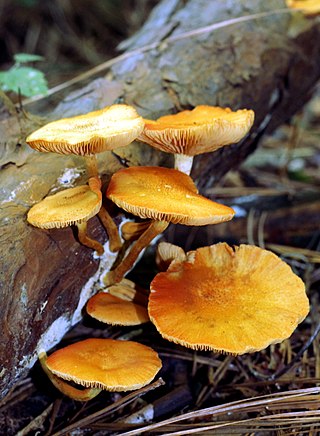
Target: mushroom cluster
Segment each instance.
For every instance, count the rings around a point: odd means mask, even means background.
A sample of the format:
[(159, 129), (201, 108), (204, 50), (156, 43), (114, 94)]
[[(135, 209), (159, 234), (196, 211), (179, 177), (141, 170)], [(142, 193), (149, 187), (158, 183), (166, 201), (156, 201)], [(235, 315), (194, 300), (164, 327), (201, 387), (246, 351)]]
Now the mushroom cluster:
[[(232, 208), (213, 201), (201, 195), (190, 175), (194, 155), (215, 151), (221, 147), (240, 141), (249, 131), (254, 121), (254, 111), (245, 109), (234, 111), (228, 108), (201, 106), (172, 115), (164, 116), (155, 121), (143, 119), (131, 106), (115, 105), (89, 114), (50, 123), (29, 136), (26, 141), (37, 150), (85, 155), (88, 165), (88, 185), (75, 187), (48, 197), (30, 209), (27, 216), (28, 222), (36, 227), (47, 228), (77, 225), (79, 234), (79, 241), (101, 253), (103, 246), (86, 235), (86, 222), (97, 213), (108, 230), (111, 249), (119, 252), (113, 268), (101, 277), (101, 289), (86, 302), (86, 314), (100, 322), (112, 325), (133, 326), (151, 322), (163, 338), (189, 348), (234, 354), (252, 353), (288, 338), (297, 326), (308, 315), (309, 303), (303, 282), (286, 263), (270, 251), (251, 245), (232, 247), (223, 242), (185, 253), (182, 248), (165, 242), (158, 243), (156, 261), (159, 271), (153, 279), (148, 290), (142, 289), (125, 277), (146, 247), (172, 223), (190, 226), (201, 226), (221, 223), (232, 219), (235, 213)], [(138, 389), (151, 381), (162, 367), (156, 351), (135, 342), (90, 338), (53, 352), (48, 358), (44, 351), (39, 356), (43, 368), (54, 385), (63, 393), (77, 400), (84, 401), (94, 397), (103, 389), (116, 391)], [(106, 197), (124, 211), (137, 219), (123, 225), (121, 229), (123, 245), (118, 230), (102, 203), (101, 181), (97, 169), (96, 153), (125, 145), (137, 138), (151, 146), (175, 155), (175, 168), (133, 166), (119, 170), (112, 176), (106, 191)], [(86, 389), (80, 389), (69, 384), (70, 380)]]
[[(88, 211), (88, 215), (79, 219), (73, 217), (69, 210), (64, 212), (65, 205), (58, 204), (60, 200), (64, 195), (73, 206), (75, 215), (81, 207), (76, 194), (70, 190), (57, 196), (53, 196), (52, 201), (47, 198), (41, 203), (36, 205), (29, 211), (27, 219), (30, 224), (42, 228), (64, 227), (73, 224), (82, 223), (82, 230), (79, 234), (79, 239), (83, 244), (95, 249), (102, 255), (103, 247), (97, 241), (88, 243), (89, 238), (83, 236), (85, 229), (84, 223), (94, 215), (98, 215), (108, 234), (110, 250), (115, 252), (120, 250), (121, 242), (117, 228), (107, 210), (102, 204), (101, 183), (99, 175), (96, 154), (128, 145), (137, 138), (144, 128), (144, 122), (133, 107), (121, 104), (106, 107), (100, 110), (91, 112), (87, 114), (50, 122), (29, 135), (25, 141), (34, 149), (41, 152), (53, 152), (66, 155), (71, 154), (84, 156), (87, 165), (88, 183), (92, 194), (87, 192), (87, 198), (95, 193), (97, 198), (100, 202), (100, 207), (93, 213)], [(81, 210), (81, 214), (85, 216), (88, 206), (83, 195), (82, 204), (85, 210)], [(60, 215), (58, 221), (51, 218), (56, 214)]]

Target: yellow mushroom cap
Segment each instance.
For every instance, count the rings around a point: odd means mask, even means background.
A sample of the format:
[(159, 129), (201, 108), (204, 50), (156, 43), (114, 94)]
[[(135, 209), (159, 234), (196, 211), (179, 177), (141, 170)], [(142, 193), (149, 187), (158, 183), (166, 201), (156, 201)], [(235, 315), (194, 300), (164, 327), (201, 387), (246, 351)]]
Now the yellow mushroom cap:
[(300, 278), (294, 274), (290, 267), (273, 253), (255, 246), (241, 245), (233, 249), (225, 243), (204, 247), (188, 253), (186, 262), (173, 261), (166, 272), (158, 273), (152, 282), (148, 308), (150, 319), (164, 338), (193, 349), (205, 349), (234, 354), (241, 354), (261, 350), (272, 344), (280, 342), (289, 337), (297, 326), (308, 314), (309, 306), (304, 284)]
[(138, 139), (154, 147), (166, 152), (178, 154), (178, 153), (191, 156), (214, 151), (223, 146), (238, 142), (247, 134), (253, 123), (254, 119), (254, 111), (245, 109), (233, 111), (229, 108), (224, 108), (201, 105), (193, 109), (180, 112), (176, 114), (164, 116), (155, 121), (149, 120), (145, 120), (145, 127)]
[(112, 105), (100, 110), (94, 111), (83, 115), (62, 119), (49, 123), (32, 133), (26, 138), (26, 142), (33, 148), (39, 151), (46, 152), (53, 152), (63, 154), (90, 155), (113, 149), (127, 145), (137, 138), (142, 131), (144, 126), (143, 118), (139, 115), (133, 107), (126, 105)]
[(92, 317), (102, 322), (114, 325), (130, 326), (142, 324), (149, 321), (149, 317), (147, 308), (133, 302), (122, 299), (108, 293), (100, 292), (89, 299), (86, 307), (87, 313)]
[(124, 341), (109, 339), (87, 339), (68, 346), (55, 352), (48, 357), (46, 361), (46, 365), (51, 372), (65, 380), (72, 381), (83, 386), (104, 389), (111, 391), (126, 391), (138, 389), (150, 383), (161, 368), (161, 361), (156, 352), (149, 347), (132, 341)]
[(192, 179), (187, 175), (177, 170), (173, 169), (158, 167), (130, 167), (117, 171), (112, 177), (107, 190), (107, 197), (123, 209), (139, 217), (188, 225), (203, 225), (219, 223), (230, 220), (234, 215), (234, 211), (229, 207), (215, 202), (200, 195)]
[(90, 189), (88, 185), (83, 185), (61, 191), (53, 195), (47, 197), (30, 208), (27, 215), (27, 221), (34, 226), (44, 229), (56, 228), (60, 228), (87, 221), (98, 213), (101, 207), (102, 199), (98, 194)]
[(320, 13), (320, 4), (319, 0), (286, 0), (286, 3), (288, 8), (297, 9), (301, 9), (304, 15), (309, 16), (311, 16), (316, 15)]

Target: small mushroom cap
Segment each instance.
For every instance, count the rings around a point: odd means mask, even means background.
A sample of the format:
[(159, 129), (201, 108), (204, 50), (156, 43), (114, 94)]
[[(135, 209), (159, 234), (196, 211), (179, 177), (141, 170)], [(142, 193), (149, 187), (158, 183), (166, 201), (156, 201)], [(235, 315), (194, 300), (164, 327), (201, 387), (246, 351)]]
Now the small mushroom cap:
[(87, 185), (83, 185), (61, 191), (53, 195), (47, 197), (30, 208), (27, 215), (27, 221), (34, 226), (44, 229), (56, 228), (60, 228), (87, 221), (98, 213), (101, 207), (102, 202), (102, 198), (93, 191)]
[(55, 352), (48, 357), (46, 363), (48, 368), (52, 373), (65, 380), (72, 381), (83, 386), (103, 389), (111, 391), (128, 391), (138, 389), (150, 383), (162, 366), (159, 358), (156, 352), (149, 347), (132, 341), (124, 341), (109, 339), (87, 339), (68, 346)]
[(158, 167), (144, 167), (131, 167), (122, 169), (115, 173), (112, 177), (107, 190), (107, 197), (115, 203), (121, 208), (139, 217), (188, 225), (203, 225), (219, 223), (230, 220), (234, 215), (234, 211), (229, 207), (215, 202), (200, 195), (192, 179), (187, 175), (177, 170), (173, 169)]
[(138, 139), (165, 152), (192, 156), (208, 152), (212, 152), (223, 146), (240, 141), (249, 131), (254, 121), (254, 112), (251, 110), (244, 109), (233, 112), (230, 108), (224, 108), (201, 105), (193, 109), (180, 112), (176, 114), (164, 116), (155, 121), (149, 120), (145, 120), (145, 127)]
[(147, 308), (133, 302), (122, 299), (108, 293), (100, 292), (89, 299), (86, 307), (87, 313), (92, 317), (102, 322), (113, 325), (132, 326), (141, 324), (149, 321), (149, 317)]
[(162, 271), (166, 271), (170, 265), (172, 261), (177, 260), (181, 262), (185, 261), (187, 257), (186, 254), (182, 248), (173, 244), (166, 242), (160, 242), (157, 247), (156, 254), (156, 262), (158, 269)]
[(113, 149), (127, 145), (137, 138), (142, 131), (144, 126), (143, 118), (139, 115), (133, 107), (126, 105), (112, 105), (100, 110), (94, 111), (87, 114), (63, 119), (49, 123), (32, 133), (26, 138), (26, 142), (33, 148), (39, 151), (46, 152), (52, 152), (63, 154), (90, 155)]
[(204, 247), (188, 253), (186, 262), (173, 261), (167, 271), (157, 274), (152, 282), (148, 308), (150, 319), (164, 338), (193, 349), (205, 349), (234, 354), (240, 354), (258, 351), (272, 344), (280, 342), (289, 337), (297, 326), (308, 314), (309, 306), (304, 284), (300, 278), (294, 274), (290, 267), (273, 253), (255, 246), (241, 245), (233, 249), (224, 242), (208, 247)]
[(309, 16), (311, 16), (316, 15), (320, 13), (320, 4), (319, 0), (286, 0), (286, 3), (288, 8), (297, 9), (301, 9), (304, 15)]
[(121, 299), (122, 300), (130, 301), (135, 303), (141, 306), (147, 306), (148, 302), (148, 298), (150, 291), (145, 289), (138, 285), (134, 282), (124, 277), (120, 282), (107, 287), (107, 292), (112, 295)]

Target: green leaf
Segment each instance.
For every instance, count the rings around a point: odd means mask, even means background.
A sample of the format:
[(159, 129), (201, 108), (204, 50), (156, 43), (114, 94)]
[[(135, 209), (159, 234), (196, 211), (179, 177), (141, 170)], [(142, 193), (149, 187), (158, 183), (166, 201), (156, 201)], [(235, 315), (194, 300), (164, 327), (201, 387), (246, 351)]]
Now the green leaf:
[(18, 53), (14, 55), (14, 61), (17, 63), (21, 63), (34, 62), (43, 60), (45, 59), (41, 56), (33, 54), (23, 53)]
[(5, 72), (0, 72), (0, 86), (3, 91), (12, 91), (16, 93), (20, 93), (25, 96), (29, 97), (41, 94), (46, 94), (48, 90), (47, 82), (43, 73), (36, 69), (29, 67), (20, 67), (16, 66)]

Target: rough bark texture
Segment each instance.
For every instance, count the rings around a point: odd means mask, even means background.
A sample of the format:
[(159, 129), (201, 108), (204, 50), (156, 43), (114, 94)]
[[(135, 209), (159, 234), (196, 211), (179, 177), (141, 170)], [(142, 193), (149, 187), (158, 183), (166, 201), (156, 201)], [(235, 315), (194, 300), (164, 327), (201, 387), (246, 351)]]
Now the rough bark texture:
[[(174, 40), (166, 39), (225, 20), (263, 11), (271, 11), (283, 6), (285, 2), (256, 0), (250, 1), (164, 0), (159, 4), (141, 31), (123, 44), (122, 49), (135, 50), (131, 55), (117, 62), (108, 74), (108, 79), (101, 78), (65, 100), (50, 116), (54, 118), (82, 113), (119, 101), (134, 105), (142, 115), (150, 118), (201, 104), (228, 106), (234, 108), (253, 108), (256, 113), (255, 126), (246, 140), (210, 155), (196, 157), (192, 174), (200, 188), (210, 186), (231, 168), (235, 168), (256, 146), (259, 138), (266, 130), (270, 131), (283, 122), (303, 106), (320, 75), (320, 25), (317, 18), (307, 20), (295, 13), (295, 21), (289, 13), (276, 13), (269, 16)], [(79, 245), (74, 236), (72, 229), (41, 231), (27, 225), (25, 217), (29, 207), (54, 190), (86, 182), (83, 159), (36, 153), (28, 149), (23, 141), (27, 132), (35, 127), (33, 120), (27, 120), (20, 115), (18, 123), (17, 117), (3, 117), (0, 127), (1, 140), (0, 161), (2, 168), (0, 175), (1, 302), (0, 391), (2, 397), (14, 383), (33, 363), (39, 346), (47, 348), (57, 342), (63, 333), (79, 319), (85, 296), (80, 292), (85, 287), (87, 297), (93, 291), (98, 275), (90, 283), (90, 278), (101, 269), (101, 261), (92, 257), (92, 251)], [(116, 152), (130, 164), (171, 164), (172, 157), (154, 151), (148, 146), (136, 144)], [(104, 180), (120, 166), (119, 160), (108, 152), (100, 155), (100, 167)], [(93, 219), (89, 231), (101, 241), (107, 239), (97, 219)], [(142, 48), (147, 44), (160, 42), (151, 49)]]

